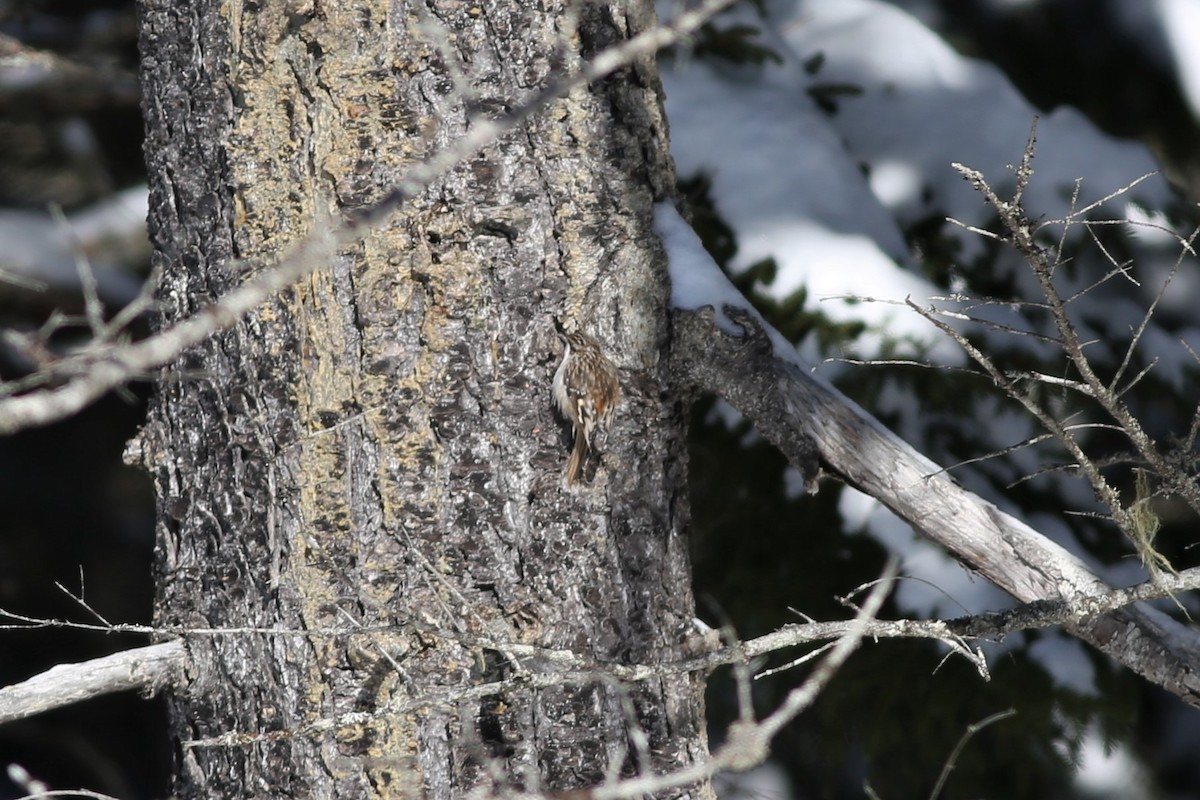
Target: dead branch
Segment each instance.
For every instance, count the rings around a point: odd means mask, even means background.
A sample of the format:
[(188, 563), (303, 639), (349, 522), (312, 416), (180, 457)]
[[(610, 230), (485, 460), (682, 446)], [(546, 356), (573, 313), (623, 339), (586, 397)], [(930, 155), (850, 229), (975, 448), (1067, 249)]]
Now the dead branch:
[(58, 665), (23, 682), (0, 688), (0, 724), (25, 718), (39, 713), (103, 695), (121, 691), (136, 690), (149, 695), (176, 684), (183, 672), (185, 649), (182, 642), (175, 641), (136, 648), (80, 663)]
[[(275, 264), (253, 270), (256, 274), (200, 311), (137, 343), (122, 345), (102, 340), (48, 366), (43, 371), (50, 386), (0, 400), (0, 435), (57, 421), (74, 414), (109, 391), (170, 363), (187, 349), (228, 328), (266, 300), (311, 271), (329, 263), (339, 249), (357, 241), (408, 201), (473, 153), (515, 128), (551, 101), (564, 97), (573, 89), (603, 77), (640, 58), (651, 56), (659, 49), (687, 37), (734, 0), (706, 0), (697, 7), (602, 52), (575, 73), (554, 81), (499, 119), (477, 119), (462, 139), (409, 170), (376, 204), (360, 210), (341, 224), (317, 225), (317, 230)], [(228, 269), (234, 274), (253, 265), (229, 264)]]
[[(1063, 298), (1054, 284), (1056, 262), (1049, 251), (1036, 241), (1037, 226), (1028, 216), (1021, 203), (1021, 198), (1033, 173), (1032, 165), (1036, 141), (1036, 120), (1016, 172), (1017, 182), (1013, 200), (1003, 200), (980, 172), (957, 163), (952, 166), (978, 190), (995, 210), (1007, 234), (1005, 238), (1021, 254), (1037, 281), (1050, 310), (1063, 352), (1077, 371), (1090, 394), (1119, 426), (1139, 455), (1171, 490), (1183, 499), (1195, 513), (1200, 514), (1200, 484), (1190, 475), (1172, 465), (1122, 399), (1124, 389), (1119, 385), (1134, 348), (1158, 302), (1154, 301), (1130, 344), (1124, 360), (1113, 379), (1107, 383), (1097, 374), (1085, 352), (1086, 343), (1081, 341), (1067, 313), (1067, 305), (1071, 298)], [(1047, 428), (1070, 450), (1095, 491), (1108, 508), (1114, 520), (1143, 552), (1136, 526), (1128, 508), (1122, 505), (1119, 494), (1104, 478), (1071, 436)], [(1034, 413), (1022, 392), (1005, 385), (1004, 391)], [(1106, 278), (1124, 273), (1124, 265), (1116, 265)], [(1071, 215), (1073, 219), (1098, 205), (1093, 204)], [(971, 352), (971, 357), (986, 368), (978, 352)], [(1147, 559), (1147, 566), (1157, 573), (1154, 559)], [(1184, 243), (1190, 251), (1193, 237)], [(1039, 422), (1046, 426), (1048, 421), (1039, 415)]]
[[(1200, 567), (1126, 589), (1068, 599), (1034, 601), (1010, 610), (948, 620), (886, 620), (806, 622), (786, 625), (760, 637), (723, 646), (682, 660), (655, 665), (602, 663), (578, 653), (452, 631), (425, 624), (364, 626), (351, 619), (346, 626), (328, 629), (233, 628), (223, 629), (164, 629), (147, 626), (100, 623), (80, 623), (28, 617), (0, 611), (0, 615), (19, 623), (8, 628), (59, 627), (104, 632), (123, 632), (182, 637), (177, 641), (139, 648), (77, 664), (57, 666), (22, 683), (0, 688), (0, 724), (79, 701), (119, 691), (135, 690), (152, 695), (179, 679), (185, 664), (185, 641), (188, 637), (246, 635), (295, 636), (310, 638), (368, 636), (383, 633), (394, 634), (413, 628), (425, 636), (445, 638), (467, 646), (503, 652), (518, 665), (522, 680), (548, 686), (604, 680), (631, 683), (686, 673), (706, 673), (723, 666), (747, 665), (754, 658), (820, 642), (836, 642), (860, 625), (866, 638), (936, 639), (972, 663), (986, 681), (990, 675), (981, 649), (968, 646), (969, 639), (1000, 639), (1010, 632), (1084, 623), (1094, 617), (1140, 602), (1200, 588)], [(389, 713), (459, 703), (463, 695), (450, 693), (406, 699), (404, 707), (390, 708)], [(249, 744), (261, 736), (233, 734), (215, 741), (195, 742), (191, 746)], [(320, 720), (311, 730), (279, 732), (290, 737), (334, 729), (348, 720)], [(481, 696), (505, 689), (503, 681), (478, 687)], [(797, 665), (800, 660), (757, 674), (760, 678)], [(801, 657), (808, 661), (821, 651)]]
[[(1022, 602), (1051, 601), (1084, 610), (1089, 599), (1109, 594), (1112, 590), (1067, 551), (1033, 529), (955, 483), (939, 466), (926, 458), (841, 393), (800, 367), (792, 355), (778, 356), (760, 321), (743, 309), (725, 305), (723, 313), (743, 330), (739, 337), (726, 332), (716, 322), (713, 308), (673, 312), (673, 367), (678, 381), (721, 396), (755, 423), (763, 436), (777, 445), (804, 474), (811, 475), (810, 452), (815, 445), (823, 467), (881, 502), (919, 531), (939, 543)], [(1200, 706), (1200, 639), (1189, 629), (1153, 608), (1138, 605), (1066, 623), (1067, 630), (1194, 706)]]

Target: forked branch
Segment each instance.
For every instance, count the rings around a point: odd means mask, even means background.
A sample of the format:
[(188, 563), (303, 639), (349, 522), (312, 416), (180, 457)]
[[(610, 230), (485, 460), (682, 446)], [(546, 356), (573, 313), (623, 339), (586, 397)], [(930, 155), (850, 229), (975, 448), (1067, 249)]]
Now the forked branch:
[[(806, 471), (805, 459), (813, 442), (823, 467), (882, 503), (920, 532), (943, 545), (993, 583), (1023, 602), (1050, 601), (1086, 610), (1092, 598), (1110, 593), (1110, 588), (1067, 551), (1032, 528), (957, 484), (937, 464), (926, 458), (841, 393), (799, 366), (793, 354), (777, 355), (760, 321), (745, 310), (726, 305), (722, 312), (743, 330), (739, 337), (722, 329), (712, 308), (673, 312), (673, 357), (677, 380), (721, 396), (755, 423), (759, 431)], [(1200, 707), (1200, 637), (1168, 616), (1149, 607), (1135, 606), (1069, 623), (1066, 629), (1190, 704)]]

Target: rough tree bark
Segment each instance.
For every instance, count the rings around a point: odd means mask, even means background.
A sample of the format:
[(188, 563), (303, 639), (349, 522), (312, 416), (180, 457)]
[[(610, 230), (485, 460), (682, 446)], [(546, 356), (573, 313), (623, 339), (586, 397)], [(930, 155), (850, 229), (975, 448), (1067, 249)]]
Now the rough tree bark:
[[(654, 65), (642, 62), (552, 105), (458, 169), (302, 283), (164, 372), (141, 444), (159, 493), (157, 623), (198, 628), (273, 628), (292, 632), (187, 636), (194, 683), (171, 699), (179, 797), (454, 797), (493, 780), (556, 791), (599, 783), (607, 771), (670, 770), (705, 754), (701, 684), (689, 677), (619, 688), (600, 678), (534, 690), (547, 666), (484, 644), (505, 641), (574, 650), (599, 662), (659, 662), (680, 657), (692, 616), (681, 410), (665, 384), (667, 276), (651, 224), (651, 204), (673, 184)], [(651, 24), (650, 2), (572, 3), (265, 0), (254, 4), (144, 0), (141, 36), (153, 237), (165, 320), (186, 316), (311, 233), (380, 198), (406, 168), (462, 134), (476, 115), (500, 115), (559, 70)], [(555, 321), (596, 334), (621, 369), (624, 394), (605, 450), (582, 489), (562, 486), (570, 435), (549, 407), (549, 387), (557, 356)], [(504, 690), (473, 690), (509, 678)], [(327, 634), (362, 624), (360, 634)]]

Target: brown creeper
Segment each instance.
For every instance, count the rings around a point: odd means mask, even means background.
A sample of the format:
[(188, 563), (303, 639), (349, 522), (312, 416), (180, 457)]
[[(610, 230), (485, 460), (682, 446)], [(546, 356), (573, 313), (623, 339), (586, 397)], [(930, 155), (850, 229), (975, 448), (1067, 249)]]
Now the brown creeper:
[(596, 340), (580, 332), (567, 332), (565, 336), (565, 345), (563, 358), (554, 375), (552, 392), (554, 401), (561, 412), (572, 422), (575, 438), (566, 473), (567, 485), (575, 483), (581, 475), (585, 458), (592, 449), (592, 439), (596, 428), (605, 426), (620, 398), (620, 386), (616, 367), (604, 354)]

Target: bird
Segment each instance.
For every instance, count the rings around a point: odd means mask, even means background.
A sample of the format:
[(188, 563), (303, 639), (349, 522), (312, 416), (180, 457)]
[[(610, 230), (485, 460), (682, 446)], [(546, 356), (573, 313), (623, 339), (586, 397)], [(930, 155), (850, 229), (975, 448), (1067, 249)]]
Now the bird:
[(564, 333), (564, 353), (553, 379), (552, 395), (555, 404), (562, 414), (572, 422), (575, 440), (566, 471), (567, 485), (575, 484), (581, 476), (586, 457), (594, 449), (593, 438), (597, 429), (606, 426), (620, 398), (620, 384), (616, 366), (604, 353), (599, 343), (593, 337), (578, 331)]

